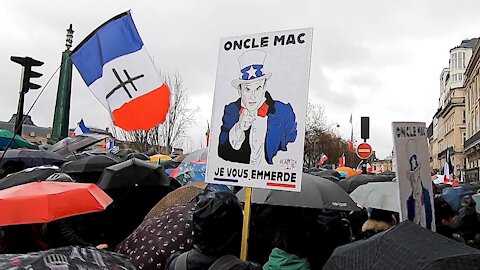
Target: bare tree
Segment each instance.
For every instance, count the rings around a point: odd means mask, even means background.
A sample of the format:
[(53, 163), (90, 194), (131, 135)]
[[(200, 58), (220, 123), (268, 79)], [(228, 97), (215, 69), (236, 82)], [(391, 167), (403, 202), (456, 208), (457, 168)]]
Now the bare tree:
[(165, 146), (168, 153), (171, 153), (174, 146), (180, 145), (183, 139), (187, 138), (186, 131), (195, 121), (195, 116), (199, 109), (198, 107), (194, 108), (189, 108), (189, 98), (187, 88), (183, 86), (183, 81), (177, 70), (172, 76), (168, 75), (166, 76), (166, 80), (171, 92), (170, 108), (165, 121), (159, 128), (159, 141)]
[(336, 164), (341, 155), (345, 154), (347, 166), (355, 166), (358, 162), (358, 158), (348, 150), (348, 142), (338, 136), (328, 124), (324, 111), (324, 106), (310, 102), (307, 107), (304, 153), (304, 162), (310, 167), (316, 165), (319, 160), (321, 153), (324, 153), (330, 159), (326, 162)]
[(198, 107), (194, 108), (189, 108), (189, 98), (187, 88), (183, 86), (183, 81), (177, 70), (173, 75), (167, 75), (165, 80), (170, 90), (170, 107), (165, 119), (164, 123), (153, 128), (147, 131), (140, 130), (130, 131), (125, 131), (117, 127), (116, 138), (121, 140), (125, 140), (134, 143), (136, 149), (143, 152), (153, 149), (157, 152), (162, 152), (165, 154), (170, 154), (174, 146), (178, 146), (182, 144), (183, 140), (188, 139), (186, 132), (189, 127), (195, 122), (195, 114), (199, 111)]

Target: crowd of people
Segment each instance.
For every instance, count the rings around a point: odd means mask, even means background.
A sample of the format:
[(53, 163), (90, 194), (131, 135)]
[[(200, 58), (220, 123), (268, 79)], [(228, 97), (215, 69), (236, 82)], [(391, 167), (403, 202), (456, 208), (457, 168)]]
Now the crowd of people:
[[(399, 213), (380, 209), (370, 208), (352, 212), (324, 209), (316, 209), (256, 204), (252, 205), (247, 262), (239, 260), (242, 232), (243, 208), (235, 193), (235, 188), (232, 192), (211, 190), (207, 186), (191, 185), (191, 189), (185, 189), (188, 185), (171, 192), (156, 204), (146, 215), (142, 223), (126, 237), (114, 241), (99, 234), (94, 234), (86, 224), (97, 226), (107, 223), (111, 229), (116, 225), (100, 220), (98, 215), (89, 220), (83, 215), (64, 218), (48, 223), (5, 226), (0, 229), (0, 254), (21, 254), (68, 246), (88, 246), (123, 254), (137, 269), (266, 269), (270, 270), (281, 269), (321, 269), (336, 247), (369, 238), (391, 228), (399, 223)], [(437, 233), (479, 249), (480, 237), (480, 225), (474, 201), (469, 194), (463, 198), (460, 209), (456, 211), (440, 196), (434, 200), (436, 229)], [(11, 173), (19, 169), (19, 164), (8, 163), (3, 168), (3, 174)], [(50, 180), (61, 181), (75, 181), (66, 174), (57, 174)]]

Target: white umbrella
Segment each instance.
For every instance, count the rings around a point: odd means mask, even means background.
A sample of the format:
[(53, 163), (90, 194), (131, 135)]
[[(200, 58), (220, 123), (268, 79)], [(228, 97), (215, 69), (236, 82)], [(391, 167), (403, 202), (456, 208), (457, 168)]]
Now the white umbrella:
[(395, 182), (370, 182), (355, 189), (349, 196), (358, 204), (363, 207), (368, 207), (387, 210), (391, 211), (400, 212), (399, 192), (398, 188), (398, 184)]

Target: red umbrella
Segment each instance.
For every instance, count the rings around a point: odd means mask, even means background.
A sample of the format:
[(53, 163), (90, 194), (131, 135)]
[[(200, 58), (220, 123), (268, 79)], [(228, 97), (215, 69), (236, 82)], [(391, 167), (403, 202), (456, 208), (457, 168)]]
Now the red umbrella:
[(0, 226), (20, 224), (45, 223), (55, 220), (71, 216), (105, 210), (105, 209), (113, 200), (104, 192), (94, 184), (89, 184), (62, 182), (43, 181), (25, 184), (5, 189), (0, 191)]

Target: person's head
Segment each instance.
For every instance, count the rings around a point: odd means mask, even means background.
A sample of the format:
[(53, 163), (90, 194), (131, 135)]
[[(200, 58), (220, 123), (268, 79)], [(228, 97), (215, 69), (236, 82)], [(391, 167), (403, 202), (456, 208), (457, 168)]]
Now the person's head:
[(387, 223), (392, 226), (398, 223), (395, 217), (395, 212), (390, 211), (381, 209), (371, 208), (369, 212), (369, 219), (373, 220), (380, 221)]
[(266, 79), (262, 79), (255, 81), (251, 82), (241, 83), (238, 88), (238, 92), (240, 96), (242, 104), (248, 111), (254, 112), (261, 106), (265, 96), (266, 86)]
[(240, 75), (238, 79), (232, 80), (232, 86), (237, 89), (244, 107), (251, 112), (256, 111), (261, 105), (265, 95), (266, 87), (266, 82), (273, 74), (264, 72), (264, 64), (267, 53), (258, 49), (254, 49), (245, 52), (238, 58), (240, 70)]
[(461, 205), (464, 206), (470, 207), (474, 207), (476, 206), (476, 202), (475, 201), (472, 197), (471, 195), (465, 195), (462, 200)]
[(203, 253), (210, 255), (223, 255), (230, 247), (233, 241), (239, 237), (242, 226), (242, 219), (243, 215), (240, 203), (235, 195), (230, 192), (215, 192), (208, 191), (198, 196), (198, 202), (193, 215), (194, 245)]

